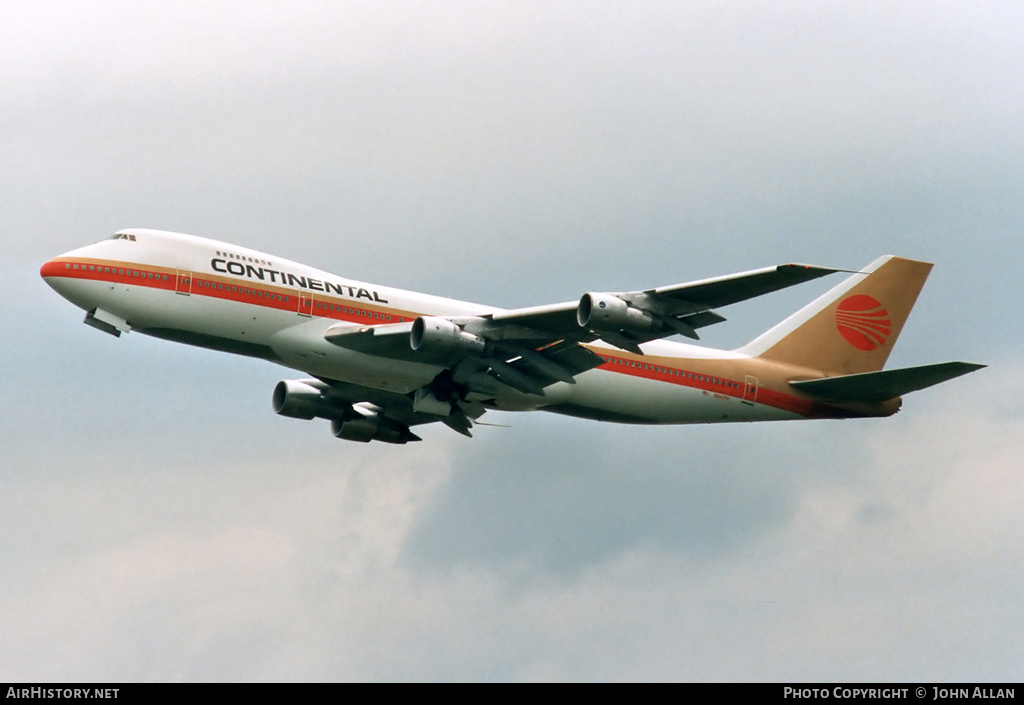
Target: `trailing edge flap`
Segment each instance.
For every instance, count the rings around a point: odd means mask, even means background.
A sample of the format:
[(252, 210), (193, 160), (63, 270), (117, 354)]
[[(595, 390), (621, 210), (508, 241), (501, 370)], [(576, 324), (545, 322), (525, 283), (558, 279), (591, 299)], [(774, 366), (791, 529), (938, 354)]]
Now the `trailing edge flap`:
[(845, 375), (813, 380), (791, 381), (791, 385), (797, 389), (825, 400), (848, 402), (872, 402), (883, 401), (938, 384), (985, 367), (985, 365), (961, 362), (948, 362), (938, 364), (873, 372)]
[[(568, 341), (563, 340), (542, 348), (537, 352), (566, 370), (574, 376), (586, 371), (597, 367), (604, 363), (604, 359), (587, 348)], [(525, 372), (533, 372), (521, 361), (512, 362), (514, 367)]]

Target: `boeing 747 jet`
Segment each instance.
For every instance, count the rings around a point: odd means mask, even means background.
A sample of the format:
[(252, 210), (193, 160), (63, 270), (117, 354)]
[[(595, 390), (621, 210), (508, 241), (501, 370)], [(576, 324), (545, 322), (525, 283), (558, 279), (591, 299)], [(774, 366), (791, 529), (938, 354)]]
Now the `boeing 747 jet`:
[(788, 264), (686, 283), (628, 292), (590, 292), (571, 302), (510, 310), (464, 302), (351, 280), (265, 253), (205, 238), (147, 229), (126, 229), (100, 242), (69, 252), (43, 264), (41, 274), (49, 286), (85, 312), (85, 323), (114, 337), (131, 331), (216, 350), (260, 358), (301, 372), (305, 378), (281, 381), (272, 392), (274, 411), (294, 419), (329, 419), (334, 436), (351, 441), (402, 443), (421, 439), (411, 429), (437, 421), (466, 436), (486, 410), (542, 410), (602, 421), (641, 424), (677, 424), (890, 416), (899, 410), (904, 395), (973, 371), (984, 365), (956, 362), (882, 370), (933, 265), (893, 256), (883, 256), (743, 347), (728, 352), (664, 339), (675, 335), (698, 340), (698, 330), (725, 320), (717, 309), (840, 271), (816, 266)]

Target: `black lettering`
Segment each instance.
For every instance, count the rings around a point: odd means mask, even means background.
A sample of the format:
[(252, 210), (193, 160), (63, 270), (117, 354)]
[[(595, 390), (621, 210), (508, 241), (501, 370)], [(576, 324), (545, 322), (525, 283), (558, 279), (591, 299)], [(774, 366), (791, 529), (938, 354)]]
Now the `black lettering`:
[(355, 297), (356, 296), (355, 292), (355, 288), (351, 286), (345, 285), (345, 287), (348, 291), (348, 295), (351, 297)]
[(267, 272), (270, 275), (271, 279), (271, 283), (276, 283), (276, 276), (278, 272), (268, 269)]
[(260, 280), (264, 280), (264, 270), (261, 268), (257, 268), (247, 264), (246, 269), (246, 275), (249, 277), (254, 277)]
[(383, 299), (379, 298), (378, 294), (375, 290), (373, 293), (373, 300), (382, 303), (388, 303), (388, 301)]
[(333, 289), (336, 293), (340, 295), (344, 295), (343, 286), (330, 283), (331, 282), (325, 282), (325, 291), (329, 293)]
[(231, 261), (226, 264), (228, 272), (237, 275), (245, 275), (245, 270), (244, 266), (237, 262)]
[[(289, 273), (287, 276), (287, 281), (288, 285), (297, 286), (304, 288), (308, 288), (306, 278), (302, 277), (296, 277)], [(281, 282), (284, 283), (284, 280)]]
[(324, 291), (323, 285), (320, 281), (310, 278), (308, 280), (308, 288), (319, 291)]
[(360, 298), (364, 297), (372, 301), (374, 299), (367, 290), (360, 288), (356, 294), (356, 298)]
[(221, 259), (212, 259), (211, 262), (211, 266), (215, 272), (227, 273), (227, 270), (225, 269), (218, 268), (217, 263), (225, 264), (225, 260)]

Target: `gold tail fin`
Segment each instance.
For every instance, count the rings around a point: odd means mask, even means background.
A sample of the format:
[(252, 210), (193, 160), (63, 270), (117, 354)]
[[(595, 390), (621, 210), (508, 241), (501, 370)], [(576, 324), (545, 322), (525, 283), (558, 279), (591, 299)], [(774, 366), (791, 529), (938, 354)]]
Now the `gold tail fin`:
[(882, 370), (931, 269), (933, 264), (885, 255), (739, 350), (744, 353), (771, 360), (834, 373), (851, 374)]

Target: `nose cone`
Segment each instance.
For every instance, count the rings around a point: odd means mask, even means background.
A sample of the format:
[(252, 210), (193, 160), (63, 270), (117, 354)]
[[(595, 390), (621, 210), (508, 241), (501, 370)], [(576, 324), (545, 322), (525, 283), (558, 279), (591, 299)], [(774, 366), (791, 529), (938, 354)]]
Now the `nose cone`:
[(81, 284), (88, 281), (85, 266), (78, 261), (82, 259), (90, 257), (93, 253), (90, 246), (66, 252), (44, 263), (40, 268), (40, 275), (49, 286), (66, 299), (75, 301), (74, 293), (81, 289)]
[(66, 272), (65, 270), (70, 270), (71, 264), (63, 261), (58, 257), (43, 264), (40, 269), (40, 275), (48, 285), (59, 293), (61, 293), (60, 283), (70, 274), (70, 271)]
[(60, 257), (56, 257), (45, 263), (39, 268), (39, 276), (43, 278), (43, 281), (52, 286), (56, 278), (65, 276), (65, 267), (72, 268), (70, 263), (60, 261)]
[(40, 269), (40, 276), (46, 280), (53, 277), (59, 276), (65, 267), (64, 263), (60, 261), (60, 258), (55, 258), (44, 263)]

